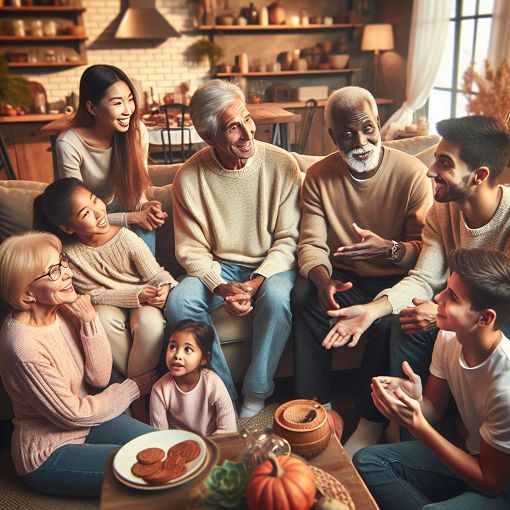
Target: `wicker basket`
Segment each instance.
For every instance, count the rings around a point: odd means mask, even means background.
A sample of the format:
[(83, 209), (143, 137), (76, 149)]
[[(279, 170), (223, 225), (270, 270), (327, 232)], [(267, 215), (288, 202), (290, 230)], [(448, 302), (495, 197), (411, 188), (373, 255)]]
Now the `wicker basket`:
[(273, 432), (286, 439), (290, 443), (293, 452), (305, 458), (309, 459), (317, 455), (324, 450), (329, 442), (331, 434), (331, 430), (325, 409), (318, 403), (312, 400), (294, 400), (281, 405), (275, 412), (273, 427)]

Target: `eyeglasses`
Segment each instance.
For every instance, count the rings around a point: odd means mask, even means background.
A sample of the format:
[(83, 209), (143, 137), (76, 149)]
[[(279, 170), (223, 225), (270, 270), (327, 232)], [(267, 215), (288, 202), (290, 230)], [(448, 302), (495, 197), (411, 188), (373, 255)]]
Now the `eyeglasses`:
[(61, 276), (61, 267), (68, 268), (69, 266), (69, 260), (67, 255), (64, 251), (60, 255), (60, 259), (59, 263), (51, 266), (50, 267), (48, 272), (34, 279), (33, 282), (45, 277), (48, 276), (51, 281), (57, 281)]

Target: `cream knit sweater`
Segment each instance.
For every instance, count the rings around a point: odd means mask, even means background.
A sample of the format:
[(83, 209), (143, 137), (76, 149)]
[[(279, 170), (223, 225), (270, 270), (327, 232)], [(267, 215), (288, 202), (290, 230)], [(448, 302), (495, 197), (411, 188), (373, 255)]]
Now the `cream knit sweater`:
[(182, 165), (173, 183), (173, 212), (177, 259), (189, 275), (198, 277), (212, 291), (223, 282), (219, 262), (223, 261), (253, 268), (253, 272), (266, 277), (294, 268), (300, 213), (299, 209), (300, 175), (297, 163), (286, 151), (266, 143), (255, 141), (255, 154), (241, 170), (228, 170), (219, 163), (211, 147), (204, 148)]
[(0, 332), (0, 374), (6, 390), (12, 401), (15, 415), (11, 451), (16, 470), (19, 475), (25, 475), (35, 470), (59, 447), (66, 444), (82, 444), (92, 427), (117, 417), (139, 396), (138, 386), (133, 380), (127, 379), (121, 384), (113, 384), (97, 395), (88, 395), (85, 386), (85, 381), (97, 387), (106, 387), (110, 379), (112, 360), (110, 345), (103, 328), (98, 318), (89, 324), (79, 322), (60, 311), (54, 323), (43, 327), (32, 327), (19, 322), (10, 315), (6, 319)]
[(438, 292), (444, 288), (448, 276), (447, 257), (450, 250), (457, 248), (488, 248), (501, 250), (510, 255), (510, 186), (501, 186), (502, 196), (500, 203), (494, 215), (488, 223), (480, 228), (472, 229), (467, 226), (456, 202), (441, 203), (435, 202), (428, 214), (422, 235), (423, 239), (423, 249), (416, 265), (405, 278), (390, 289), (383, 290), (376, 298), (387, 295), (393, 309), (393, 314), (398, 314), (402, 309), (413, 305), (411, 299), (416, 298), (430, 300)]
[(90, 247), (76, 240), (66, 244), (64, 248), (72, 264), (73, 280), (76, 289), (82, 294), (90, 294), (93, 304), (102, 304), (127, 308), (133, 308), (141, 306), (138, 296), (144, 285), (151, 285), (157, 287), (168, 283), (172, 288), (177, 284), (176, 280), (165, 270), (158, 263), (143, 240), (126, 228), (120, 228), (117, 234), (106, 243), (98, 247)]

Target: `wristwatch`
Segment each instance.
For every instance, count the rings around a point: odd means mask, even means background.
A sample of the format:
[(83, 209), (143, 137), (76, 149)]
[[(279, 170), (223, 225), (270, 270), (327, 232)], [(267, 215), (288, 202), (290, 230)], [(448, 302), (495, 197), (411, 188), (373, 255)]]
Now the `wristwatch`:
[(399, 242), (392, 240), (391, 242), (392, 244), (390, 250), (389, 259), (396, 262), (400, 260), (402, 253), (402, 248)]

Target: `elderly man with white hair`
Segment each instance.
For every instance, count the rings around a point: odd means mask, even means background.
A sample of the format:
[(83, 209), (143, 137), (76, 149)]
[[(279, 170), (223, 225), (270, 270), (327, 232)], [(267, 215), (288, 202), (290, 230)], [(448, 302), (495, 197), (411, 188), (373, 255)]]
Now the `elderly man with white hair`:
[[(194, 126), (209, 146), (201, 150), (182, 165), (173, 183), (173, 202), (176, 256), (188, 275), (173, 291), (167, 308), (167, 318), (170, 328), (185, 317), (212, 325), (210, 312), (222, 306), (233, 316), (253, 315), (253, 338), (251, 363), (244, 379), (243, 390), (244, 399), (240, 417), (249, 417), (261, 410), (265, 400), (274, 390), (273, 376), (291, 331), (290, 293), (296, 277), (296, 251), (299, 232), (299, 209), (300, 175), (296, 161), (283, 149), (255, 140), (255, 125), (246, 106), (244, 94), (237, 85), (221, 80), (211, 80), (198, 88), (191, 100), (190, 113)], [(233, 400), (238, 397), (217, 334), (213, 346), (211, 367), (224, 381)]]
[[(432, 203), (432, 189), (426, 175), (427, 169), (419, 160), (399, 151), (381, 146), (378, 111), (374, 97), (361, 87), (344, 87), (331, 94), (326, 104), (325, 119), (329, 133), (338, 150), (316, 163), (308, 170), (303, 187), (301, 231), (298, 248), (298, 263), (301, 275), (295, 283), (291, 297), (294, 326), (294, 383), (296, 396), (300, 398), (317, 398), (331, 411), (330, 384), (331, 344), (324, 342), (330, 328), (329, 312), (348, 306), (370, 302), (381, 290), (397, 283), (414, 266), (421, 248), (421, 232), (426, 214)], [(367, 342), (361, 369), (361, 384), (370, 385), (370, 374), (389, 373), (389, 346), (381, 332), (390, 326), (391, 317), (385, 317), (366, 332)], [(356, 410), (361, 419), (380, 420), (379, 415), (373, 415), (369, 392), (360, 392), (364, 396), (357, 401)]]

